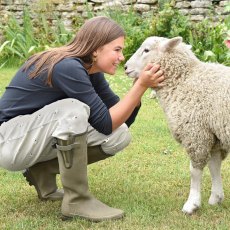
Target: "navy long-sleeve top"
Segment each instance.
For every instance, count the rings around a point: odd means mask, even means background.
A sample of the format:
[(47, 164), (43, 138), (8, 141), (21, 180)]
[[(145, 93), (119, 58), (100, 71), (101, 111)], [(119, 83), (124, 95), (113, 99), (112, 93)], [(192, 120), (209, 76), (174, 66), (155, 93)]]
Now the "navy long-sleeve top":
[[(106, 135), (110, 134), (112, 131), (112, 120), (109, 112), (109, 108), (116, 104), (119, 100), (119, 98), (111, 89), (105, 78), (103, 73), (89, 74), (83, 66), (81, 60), (77, 58), (66, 58), (57, 63), (53, 69), (52, 78), (52, 87), (46, 84), (47, 72), (45, 72), (39, 76), (31, 80), (28, 76), (30, 69), (23, 71), (23, 65), (6, 88), (5, 92), (0, 99), (0, 124), (20, 115), (30, 114), (55, 101), (67, 98), (74, 98), (88, 105), (90, 109), (89, 123), (98, 131)], [(129, 127), (134, 121), (140, 107), (137, 107), (126, 122)]]

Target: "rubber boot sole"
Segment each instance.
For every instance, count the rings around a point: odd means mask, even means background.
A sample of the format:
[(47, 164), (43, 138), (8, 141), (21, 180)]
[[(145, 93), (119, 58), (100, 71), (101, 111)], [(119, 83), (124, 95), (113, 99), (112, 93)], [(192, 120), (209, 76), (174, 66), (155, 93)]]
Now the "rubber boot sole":
[(117, 220), (121, 219), (125, 217), (125, 214), (118, 215), (114, 217), (102, 218), (101, 219), (99, 218), (97, 219), (89, 218), (81, 216), (66, 216), (62, 214), (61, 216), (61, 220), (64, 221), (70, 221), (76, 218), (78, 218), (92, 222), (96, 223), (104, 221)]

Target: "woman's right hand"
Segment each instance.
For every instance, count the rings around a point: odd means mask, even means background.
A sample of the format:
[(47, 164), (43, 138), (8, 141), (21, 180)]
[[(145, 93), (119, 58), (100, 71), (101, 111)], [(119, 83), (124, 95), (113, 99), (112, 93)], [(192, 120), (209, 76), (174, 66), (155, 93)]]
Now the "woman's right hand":
[(139, 82), (140, 85), (147, 88), (156, 88), (160, 82), (161, 83), (164, 79), (164, 74), (163, 70), (160, 69), (160, 65), (158, 64), (154, 64), (150, 63), (146, 65), (146, 66), (140, 74), (140, 75), (136, 83)]

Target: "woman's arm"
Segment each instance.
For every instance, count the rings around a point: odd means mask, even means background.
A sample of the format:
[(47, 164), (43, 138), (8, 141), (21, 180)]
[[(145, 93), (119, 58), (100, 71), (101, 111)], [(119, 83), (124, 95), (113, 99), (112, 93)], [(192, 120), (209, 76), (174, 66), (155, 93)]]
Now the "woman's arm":
[[(109, 84), (105, 78), (103, 73), (99, 72), (101, 73), (97, 73), (90, 75), (90, 78), (96, 92), (105, 104), (107, 107), (109, 109), (120, 101), (120, 99), (113, 91), (110, 87)], [(130, 127), (133, 122), (134, 122), (137, 115), (141, 106), (140, 102), (135, 108), (129, 117), (125, 122), (128, 127)], [(137, 79), (134, 79), (134, 83), (135, 83)]]
[(145, 92), (149, 87), (157, 87), (158, 84), (164, 80), (163, 71), (159, 70), (160, 66), (158, 65), (154, 65), (150, 64), (146, 66), (146, 67), (141, 73), (139, 78), (138, 78), (133, 86), (126, 95), (125, 97), (112, 107), (109, 110), (111, 116), (112, 122), (112, 130), (114, 130), (117, 128), (127, 120), (135, 108), (136, 106), (140, 104), (141, 98)]
[(55, 90), (63, 96), (58, 99), (67, 98), (74, 98), (79, 100), (86, 104), (90, 107), (90, 112), (89, 123), (98, 131), (103, 134), (108, 135), (115, 129), (125, 122), (130, 116), (137, 105), (139, 105), (141, 97), (144, 93), (148, 87), (153, 87), (157, 85), (159, 81), (157, 73), (155, 76), (156, 67), (151, 69), (150, 67), (145, 69), (139, 78), (131, 89), (125, 97), (125, 98), (118, 102), (114, 105), (108, 109), (108, 108), (101, 99), (90, 81), (90, 77), (84, 68), (77, 59), (66, 59), (56, 64), (53, 71), (52, 80), (53, 85)]

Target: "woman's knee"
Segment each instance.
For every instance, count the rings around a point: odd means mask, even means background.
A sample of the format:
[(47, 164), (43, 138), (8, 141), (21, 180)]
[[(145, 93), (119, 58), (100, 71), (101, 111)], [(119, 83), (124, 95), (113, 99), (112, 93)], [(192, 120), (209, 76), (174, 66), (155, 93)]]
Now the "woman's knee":
[(69, 134), (70, 135), (79, 135), (85, 133), (87, 130), (88, 124), (88, 120), (90, 113), (90, 111), (89, 106), (75, 99), (63, 99), (65, 100), (58, 101), (56, 105), (57, 107), (55, 111), (56, 111), (56, 118), (58, 122), (58, 124), (55, 130), (52, 135), (54, 137), (65, 140), (68, 139)]
[(107, 154), (114, 155), (118, 152), (119, 152), (125, 148), (130, 144), (131, 140), (131, 135), (128, 128), (126, 124), (123, 124), (110, 135), (108, 137), (105, 142), (101, 145), (103, 151)]

